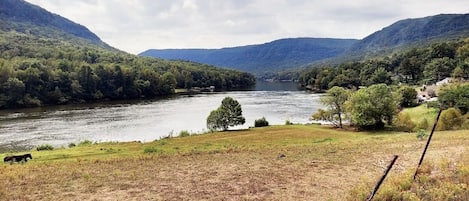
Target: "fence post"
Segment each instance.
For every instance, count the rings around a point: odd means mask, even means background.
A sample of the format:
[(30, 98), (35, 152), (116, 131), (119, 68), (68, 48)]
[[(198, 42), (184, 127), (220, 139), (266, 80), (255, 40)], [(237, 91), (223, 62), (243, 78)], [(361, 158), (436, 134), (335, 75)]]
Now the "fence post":
[(383, 175), (375, 186), (374, 190), (372, 192), (369, 196), (367, 200), (367, 201), (371, 201), (378, 190), (380, 186), (386, 177), (389, 172), (396, 161), (398, 157), (398, 155), (395, 155), (393, 159), (389, 165), (388, 166)]
[(422, 154), (418, 165), (414, 175), (413, 178), (414, 182), (415, 180), (417, 175), (420, 167), (422, 163), (427, 150), (433, 135), (437, 125), (439, 119), (442, 112), (442, 111), (441, 107), (438, 113), (437, 117), (432, 128), (432, 130), (427, 141), (426, 145)]

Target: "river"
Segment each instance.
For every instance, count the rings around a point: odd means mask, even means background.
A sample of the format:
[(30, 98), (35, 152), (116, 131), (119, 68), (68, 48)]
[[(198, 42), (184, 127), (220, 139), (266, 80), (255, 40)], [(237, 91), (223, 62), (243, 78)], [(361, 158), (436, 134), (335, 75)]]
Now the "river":
[(318, 101), (319, 95), (303, 91), (298, 91), (293, 83), (269, 83), (259, 82), (253, 91), (240, 91), (199, 94), (192, 96), (176, 96), (168, 98), (153, 100), (104, 103), (58, 106), (16, 110), (6, 110), (0, 111), (0, 151), (29, 149), (39, 145), (49, 144), (58, 147), (87, 140), (94, 142), (110, 142), (139, 141), (146, 142), (161, 138), (170, 134), (176, 136), (183, 130), (193, 133), (201, 133), (206, 132), (206, 118), (211, 111), (219, 107), (223, 98), (229, 96), (237, 100), (242, 105), (243, 115), (246, 119), (246, 125), (235, 127), (238, 129), (252, 127), (255, 120), (264, 117), (271, 125), (284, 124), (286, 120), (296, 123), (308, 123), (312, 113), (322, 107)]

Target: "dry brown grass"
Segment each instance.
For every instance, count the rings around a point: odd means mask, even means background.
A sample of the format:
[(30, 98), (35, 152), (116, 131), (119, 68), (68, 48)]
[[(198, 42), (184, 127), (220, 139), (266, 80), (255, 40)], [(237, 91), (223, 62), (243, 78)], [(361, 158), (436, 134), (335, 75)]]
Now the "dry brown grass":
[[(5, 200), (339, 200), (354, 199), (349, 192), (357, 185), (366, 181), (376, 182), (393, 155), (399, 155), (399, 159), (389, 177), (401, 175), (415, 168), (425, 143), (416, 139), (415, 135), (399, 133), (359, 133), (312, 126), (277, 126), (244, 131), (177, 138), (144, 144), (136, 143), (118, 143), (102, 144), (44, 152), (33, 152), (33, 160), (23, 165), (0, 165), (0, 199)], [(443, 158), (455, 158), (468, 152), (469, 132), (465, 131), (437, 132), (427, 154), (426, 160), (431, 161)], [(155, 147), (160, 151), (153, 154), (143, 153), (146, 147)], [(282, 153), (285, 157), (279, 157)]]

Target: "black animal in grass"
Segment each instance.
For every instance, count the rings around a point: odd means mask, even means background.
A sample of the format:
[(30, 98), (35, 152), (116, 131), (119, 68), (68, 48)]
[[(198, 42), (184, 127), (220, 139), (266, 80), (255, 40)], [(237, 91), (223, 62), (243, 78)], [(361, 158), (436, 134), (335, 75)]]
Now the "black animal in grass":
[(30, 159), (32, 159), (32, 155), (30, 154), (23, 154), (25, 155), (20, 155), (8, 156), (7, 155), (4, 159), (5, 164), (6, 162), (10, 162), (10, 164), (13, 164), (14, 162), (23, 163), (28, 161), (28, 157)]

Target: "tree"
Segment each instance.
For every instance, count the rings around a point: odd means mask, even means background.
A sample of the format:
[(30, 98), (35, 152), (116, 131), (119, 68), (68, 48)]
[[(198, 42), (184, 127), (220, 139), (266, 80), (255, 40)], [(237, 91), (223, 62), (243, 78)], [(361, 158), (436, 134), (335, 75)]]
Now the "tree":
[(465, 74), (464, 70), (461, 66), (457, 66), (453, 71), (451, 77), (455, 80), (460, 81), (464, 80)]
[(218, 129), (226, 130), (230, 127), (236, 126), (237, 125), (241, 125), (245, 123), (245, 119), (242, 115), (242, 110), (241, 106), (238, 101), (230, 97), (225, 97), (222, 101), (221, 106), (217, 109), (212, 111), (207, 118), (207, 127), (211, 130), (220, 130)]
[(461, 114), (466, 114), (469, 110), (469, 84), (453, 84), (455, 85), (450, 85), (445, 87), (441, 89), (438, 99), (441, 104), (443, 108), (447, 108), (454, 107), (458, 109), (463, 113)]
[(396, 114), (398, 110), (398, 98), (392, 94), (391, 89), (387, 85), (383, 84), (378, 84), (365, 88), (361, 89), (351, 95), (350, 99), (347, 104), (348, 111), (351, 116), (352, 123), (363, 129), (380, 129), (384, 128), (384, 121), (388, 122), (388, 124), (391, 124), (393, 119)]
[(324, 105), (328, 107), (328, 110), (320, 110), (311, 116), (313, 120), (321, 120), (328, 121), (332, 123), (338, 127), (342, 128), (342, 124), (343, 116), (342, 116), (345, 112), (345, 103), (348, 99), (350, 95), (350, 91), (343, 88), (335, 86), (327, 91), (325, 96), (320, 97), (320, 102)]
[(16, 78), (9, 78), (5, 84), (4, 83), (4, 87), (0, 87), (4, 92), (6, 96), (2, 98), (2, 96), (0, 96), (0, 108), (17, 107), (22, 105), (25, 91), (25, 84), (20, 80)]
[(368, 81), (370, 85), (373, 84), (385, 83), (386, 84), (391, 84), (392, 81), (391, 76), (393, 75), (384, 68), (380, 67), (381, 68), (376, 69), (371, 76)]
[(431, 82), (437, 82), (447, 77), (450, 77), (452, 72), (456, 65), (455, 61), (454, 60), (447, 57), (443, 57), (445, 58), (436, 58), (426, 65), (424, 70), (424, 74), (427, 80)]
[(398, 93), (400, 94), (401, 98), (400, 102), (400, 106), (405, 107), (415, 106), (417, 98), (416, 100), (418, 94), (416, 90), (413, 88), (409, 86), (404, 85), (399, 88)]

